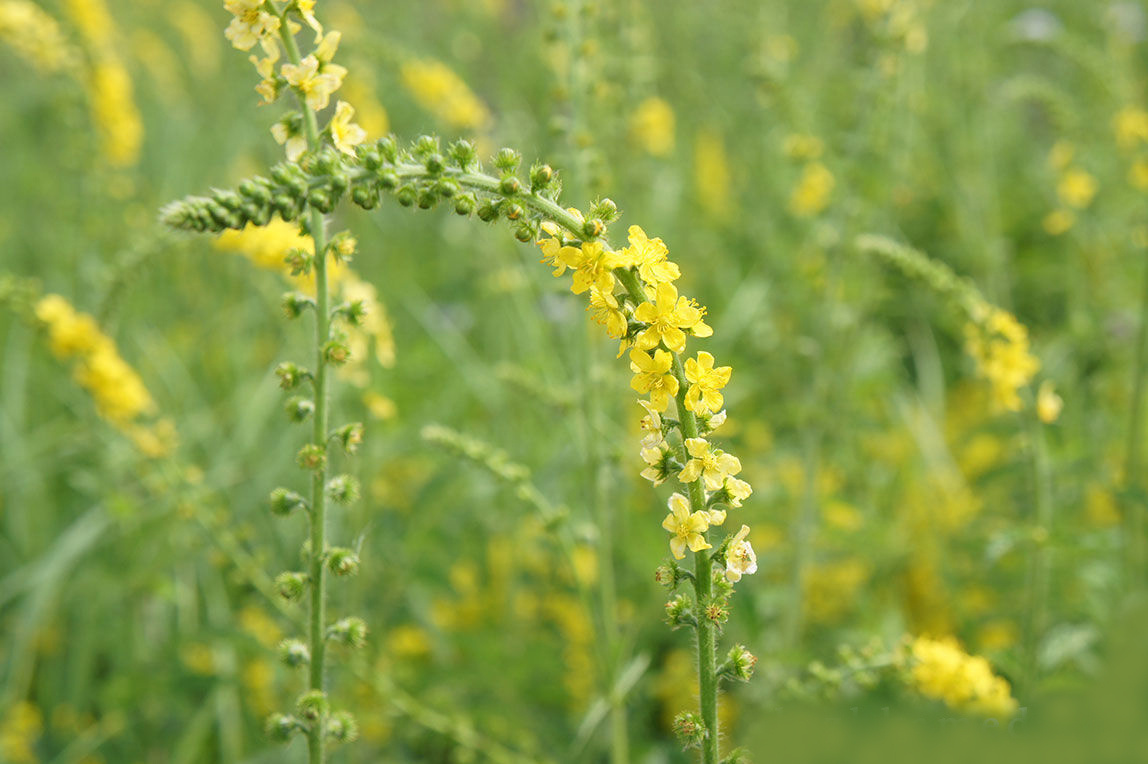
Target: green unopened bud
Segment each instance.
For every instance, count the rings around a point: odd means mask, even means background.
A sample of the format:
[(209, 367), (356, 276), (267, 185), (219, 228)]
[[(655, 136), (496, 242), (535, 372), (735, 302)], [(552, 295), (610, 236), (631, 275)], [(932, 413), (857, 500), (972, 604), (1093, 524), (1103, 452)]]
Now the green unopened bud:
[(329, 710), (329, 704), (325, 693), (319, 690), (310, 690), (299, 697), (296, 703), (296, 712), (304, 721), (314, 722), (326, 716)]
[(278, 652), (281, 662), (290, 667), (296, 667), (308, 664), (310, 660), (310, 652), (308, 646), (299, 639), (289, 638), (281, 641), (278, 646)]
[(432, 175), (436, 175), (441, 174), (445, 167), (442, 155), (438, 153), (432, 153), (427, 155), (424, 161), (424, 165), (428, 173)]
[(291, 197), (281, 194), (274, 198), (272, 204), (275, 210), (284, 220), (289, 221), (295, 218), (298, 212), (298, 208), (296, 202)]
[(349, 177), (342, 170), (331, 172), (329, 184), (334, 199), (339, 198), (346, 190), (349, 186)]
[(213, 195), (214, 200), (229, 211), (234, 212), (239, 211), (243, 203), (242, 198), (234, 192), (226, 190), (216, 190)]
[(458, 140), (451, 144), (449, 151), (449, 155), (452, 162), (460, 169), (464, 171), (469, 171), (475, 161), (477, 153), (472, 143), (466, 140)]
[(301, 448), (297, 454), (296, 460), (299, 466), (304, 469), (316, 471), (322, 469), (326, 462), (325, 450), (319, 444), (306, 444)]
[(525, 213), (525, 211), (522, 206), (517, 204), (508, 204), (504, 206), (504, 212), (505, 216), (508, 220), (515, 221), (520, 220)]
[(620, 215), (619, 211), (615, 203), (610, 198), (602, 198), (594, 203), (591, 207), (590, 217), (600, 219), (606, 223), (610, 223), (616, 221)]
[(396, 193), (396, 199), (403, 207), (410, 207), (416, 202), (417, 192), (415, 188), (412, 184), (405, 184), (400, 187)]
[(438, 137), (424, 134), (416, 138), (413, 145), (413, 151), (416, 156), (424, 158), (428, 156), (439, 152), (440, 143)]
[(425, 210), (433, 207), (438, 202), (438, 196), (433, 186), (425, 185), (419, 189), (416, 200), (418, 207)]
[(492, 222), (498, 218), (499, 212), (499, 204), (489, 199), (484, 199), (479, 205), (476, 212), (479, 219), (485, 222)]
[(294, 166), (284, 163), (280, 163), (273, 166), (270, 171), (271, 177), (277, 185), (285, 185), (290, 182), (295, 175)]
[(376, 176), (378, 180), (378, 184), (381, 189), (389, 191), (398, 187), (399, 181), (399, 176), (393, 170), (384, 168), (377, 172)]
[(476, 206), (476, 199), (473, 194), (469, 193), (456, 196), (454, 209), (457, 214), (465, 216), (472, 214)]
[(699, 748), (709, 736), (709, 732), (701, 718), (696, 714), (689, 712), (681, 712), (674, 719), (672, 728), (683, 749)]
[(748, 751), (743, 748), (739, 748), (732, 751), (721, 760), (720, 764), (751, 764), (751, 762)]
[(342, 426), (334, 432), (334, 436), (342, 445), (347, 454), (354, 454), (363, 441), (364, 427), (362, 423), (356, 422)]
[(531, 190), (535, 192), (546, 188), (554, 177), (553, 169), (549, 165), (543, 164), (540, 165), (536, 164), (531, 169), (530, 174)]
[(304, 421), (314, 412), (315, 406), (312, 400), (299, 396), (289, 398), (285, 405), (285, 410), (289, 418), (293, 422), (300, 422)]
[(357, 574), (360, 566), (360, 561), (358, 556), (354, 551), (347, 548), (339, 547), (329, 549), (327, 557), (328, 568), (333, 574), (341, 576), (349, 576)]
[(315, 307), (315, 300), (299, 292), (288, 292), (283, 295), (281, 304), (284, 313), (287, 318), (292, 319), (298, 318), (306, 309)]
[(284, 600), (292, 602), (301, 599), (305, 590), (308, 581), (307, 577), (304, 573), (295, 571), (291, 571), (281, 573), (275, 578), (274, 583), (276, 591)]
[(595, 218), (591, 218), (584, 221), (582, 228), (583, 236), (588, 239), (592, 239), (600, 237), (605, 231), (605, 226), (602, 221)]
[(397, 144), (392, 136), (386, 136), (379, 139), (376, 143), (376, 147), (382, 157), (386, 162), (391, 163), (395, 162), (397, 158)]
[(378, 169), (382, 164), (382, 158), (381, 154), (376, 147), (374, 148), (361, 148), (361, 155), (364, 166), (368, 169), (373, 171)]
[(289, 740), (291, 736), (302, 728), (302, 723), (298, 718), (280, 713), (276, 713), (269, 716), (265, 723), (265, 731), (268, 737), (274, 741), (279, 742), (285, 742)]
[(350, 324), (357, 326), (362, 324), (368, 312), (365, 304), (363, 300), (352, 300), (336, 307), (331, 314), (333, 318), (341, 317)]
[(537, 227), (533, 222), (527, 220), (520, 223), (515, 229), (515, 236), (518, 241), (525, 243), (533, 241), (538, 238), (538, 231)]
[(379, 195), (376, 189), (372, 186), (364, 186), (360, 185), (355, 187), (352, 191), (352, 201), (357, 205), (366, 210), (373, 210), (379, 205)]
[(281, 516), (285, 516), (298, 509), (302, 509), (306, 510), (308, 507), (304, 498), (299, 494), (282, 487), (273, 490), (270, 495), (270, 505), (272, 513)]
[(330, 194), (321, 189), (316, 189), (311, 191), (307, 198), (309, 205), (315, 209), (323, 213), (328, 213), (333, 209), (334, 203)]
[(508, 147), (504, 147), (499, 150), (495, 157), (494, 162), (496, 167), (506, 173), (511, 173), (515, 171), (521, 162), (521, 155), (516, 151)]
[(753, 675), (757, 661), (756, 657), (743, 645), (735, 645), (728, 653), (726, 659), (717, 669), (718, 676), (747, 682)]
[(435, 185), (435, 191), (440, 197), (448, 199), (457, 195), (459, 191), (459, 185), (453, 180), (448, 178), (444, 178), (437, 181)]
[(367, 626), (361, 618), (355, 617), (342, 618), (327, 628), (327, 638), (353, 648), (361, 648), (366, 644)]
[(334, 501), (345, 506), (351, 504), (359, 498), (359, 486), (358, 482), (353, 476), (343, 474), (335, 477), (328, 481), (326, 488), (327, 495)]
[(327, 721), (326, 728), (327, 737), (334, 742), (344, 743), (352, 742), (358, 738), (359, 732), (357, 723), (352, 714), (346, 711), (337, 711), (332, 714)]
[(522, 185), (518, 178), (512, 175), (509, 175), (502, 178), (499, 185), (499, 189), (502, 194), (508, 196), (513, 196), (521, 191)]
[(665, 606), (665, 621), (674, 629), (680, 628), (686, 625), (696, 624), (696, 621), (691, 610), (691, 602), (685, 595), (678, 595), (667, 602)]
[(308, 190), (308, 183), (303, 177), (291, 177), (284, 187), (295, 203), (306, 198)]

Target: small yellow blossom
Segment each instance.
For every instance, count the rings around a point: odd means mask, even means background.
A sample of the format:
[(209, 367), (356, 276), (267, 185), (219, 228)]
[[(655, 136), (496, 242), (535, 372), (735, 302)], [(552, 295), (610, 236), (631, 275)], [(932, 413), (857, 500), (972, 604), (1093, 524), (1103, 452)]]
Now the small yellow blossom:
[(684, 296), (679, 297), (677, 290), (669, 281), (658, 284), (653, 302), (644, 302), (635, 309), (634, 315), (637, 320), (650, 325), (637, 337), (636, 345), (639, 349), (648, 350), (655, 348), (661, 343), (671, 350), (680, 353), (685, 349), (686, 335), (684, 330), (689, 330), (694, 336), (705, 337), (712, 335), (712, 329), (702, 321), (705, 311)]
[(312, 54), (304, 58), (299, 65), (284, 64), (281, 71), (287, 81), (305, 100), (307, 107), (315, 111), (320, 111), (328, 106), (330, 95), (340, 88), (346, 70), (342, 67), (332, 64), (321, 64), (316, 55)]
[(631, 114), (629, 122), (630, 135), (638, 146), (653, 156), (664, 157), (670, 154), (675, 144), (675, 115), (669, 103), (659, 97), (649, 97), (642, 101)]
[(1009, 718), (1016, 712), (1017, 702), (1011, 695), (1011, 688), (1006, 680), (993, 674), (990, 664), (982, 657), (968, 655), (952, 637), (938, 638), (918, 637), (911, 643), (910, 650), (914, 663), (911, 670), (911, 678), (915, 687), (922, 695), (945, 702), (952, 709), (994, 717)]
[(668, 474), (667, 460), (672, 456), (668, 445), (664, 440), (655, 446), (641, 449), (640, 456), (648, 466), (639, 474), (644, 478), (650, 481), (656, 486), (664, 482)]
[(644, 351), (635, 349), (630, 352), (631, 368), (635, 375), (630, 386), (641, 394), (649, 394), (651, 404), (655, 411), (662, 412), (667, 409), (670, 398), (677, 394), (679, 387), (678, 379), (671, 373), (672, 355), (664, 350), (655, 350), (653, 356)]
[(792, 214), (801, 217), (807, 217), (815, 215), (823, 211), (827, 208), (835, 183), (834, 175), (822, 164), (818, 162), (811, 162), (805, 166), (801, 178), (791, 194), (789, 202), (789, 209)]
[(739, 581), (743, 575), (754, 574), (757, 570), (757, 562), (756, 555), (747, 537), (750, 531), (749, 526), (743, 524), (738, 532), (730, 542), (725, 552), (726, 562), (725, 576), (730, 582), (735, 583)]
[(741, 507), (744, 500), (748, 498), (752, 493), (752, 486), (748, 482), (735, 477), (730, 476), (725, 480), (724, 489), (728, 495), (728, 503), (734, 507)]
[(1063, 407), (1063, 399), (1055, 392), (1053, 384), (1050, 380), (1044, 380), (1038, 390), (1036, 405), (1037, 414), (1042, 422), (1049, 424), (1056, 421), (1060, 414)]
[(663, 521), (662, 527), (671, 533), (670, 545), (671, 551), (676, 559), (684, 559), (686, 547), (695, 552), (711, 548), (704, 535), (709, 526), (709, 518), (707, 512), (699, 511), (691, 513), (689, 501), (685, 496), (675, 492), (668, 501), (670, 512)]
[(277, 143), (285, 146), (286, 155), (289, 161), (297, 161), (307, 149), (307, 141), (305, 136), (298, 127), (291, 128), (285, 123), (281, 121), (272, 125), (271, 132)]
[(235, 16), (225, 31), (225, 36), (235, 48), (245, 51), (251, 49), (257, 42), (261, 42), (278, 33), (280, 22), (278, 17), (264, 10), (264, 0), (226, 0), (225, 8)]
[(276, 46), (272, 53), (263, 58), (252, 55), (248, 58), (262, 79), (255, 89), (262, 97), (264, 103), (273, 103), (279, 96), (279, 85), (275, 77), (275, 64), (279, 57), (279, 50)]
[(676, 264), (667, 260), (668, 249), (660, 238), (649, 239), (643, 230), (638, 225), (632, 225), (628, 231), (629, 246), (617, 252), (624, 265), (637, 267), (641, 279), (647, 284), (654, 286), (661, 283), (672, 282), (680, 277), (680, 269)]
[(595, 287), (602, 293), (612, 293), (615, 287), (615, 278), (612, 271), (621, 264), (621, 258), (614, 252), (605, 250), (601, 242), (583, 242), (580, 249), (569, 247), (563, 247), (558, 250), (559, 256), (566, 258), (563, 262), (574, 271), (571, 289), (574, 294), (581, 294)]
[(691, 384), (686, 395), (685, 402), (687, 410), (702, 414), (709, 414), (720, 410), (723, 403), (723, 396), (719, 391), (727, 385), (731, 376), (732, 368), (728, 366), (714, 368), (714, 356), (706, 351), (699, 351), (696, 360), (692, 358), (686, 360), (684, 369), (686, 378)]
[(606, 327), (608, 337), (619, 339), (625, 336), (628, 327), (626, 318), (619, 300), (612, 292), (604, 292), (593, 286), (590, 289), (588, 310), (592, 311), (592, 320)]
[(323, 33), (322, 27), (314, 15), (314, 8), (317, 0), (293, 0), (294, 6), (304, 21), (316, 34), (321, 36)]
[(996, 403), (1009, 411), (1018, 411), (1022, 405), (1017, 391), (1026, 386), (1040, 368), (1040, 361), (1030, 353), (1027, 329), (1011, 314), (996, 307), (982, 306), (977, 310), (985, 313), (983, 322), (966, 325), (966, 349), (976, 363), (978, 374), (990, 382)]
[(649, 402), (643, 399), (637, 401), (647, 412), (640, 422), (640, 427), (644, 434), (641, 443), (644, 448), (653, 448), (664, 442), (664, 436), (662, 420), (659, 411)]
[(1082, 169), (1076, 168), (1065, 171), (1058, 184), (1057, 189), (1058, 196), (1063, 203), (1071, 207), (1082, 209), (1090, 205), (1097, 191), (1097, 181), (1090, 173)]
[(1124, 108), (1114, 116), (1113, 124), (1118, 146), (1123, 150), (1127, 151), (1135, 148), (1142, 142), (1148, 142), (1148, 111), (1137, 107), (1130, 106)]
[(690, 458), (678, 476), (682, 483), (690, 483), (702, 478), (707, 491), (716, 491), (722, 488), (728, 477), (738, 474), (742, 467), (738, 458), (714, 447), (704, 438), (687, 438), (684, 443)]
[(332, 141), (338, 150), (351, 156), (355, 155), (355, 147), (362, 143), (366, 138), (366, 132), (363, 128), (351, 121), (354, 115), (354, 108), (348, 103), (344, 101), (338, 101), (336, 108), (336, 114), (331, 118), (330, 126)]

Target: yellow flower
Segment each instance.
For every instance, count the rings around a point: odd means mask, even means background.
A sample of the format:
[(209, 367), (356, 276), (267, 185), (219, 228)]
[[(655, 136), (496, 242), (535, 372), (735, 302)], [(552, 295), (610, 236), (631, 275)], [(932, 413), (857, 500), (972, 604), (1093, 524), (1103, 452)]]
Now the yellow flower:
[(644, 448), (653, 448), (664, 442), (664, 435), (662, 421), (660, 414), (649, 402), (643, 399), (637, 401), (647, 412), (646, 416), (641, 419), (640, 426), (644, 434), (641, 442)]
[(662, 527), (671, 533), (670, 545), (671, 551), (676, 559), (684, 559), (686, 549), (695, 552), (711, 548), (703, 534), (708, 530), (709, 524), (708, 513), (700, 511), (691, 513), (688, 499), (680, 493), (674, 493), (670, 498), (668, 504), (671, 511), (663, 521)]
[(279, 57), (279, 48), (275, 47), (272, 53), (261, 59), (252, 54), (249, 59), (262, 79), (255, 89), (262, 97), (264, 103), (272, 103), (277, 99), (279, 92), (279, 86), (276, 80), (274, 67)]
[(726, 453), (719, 449), (714, 449), (710, 443), (703, 438), (687, 438), (685, 442), (686, 450), (691, 457), (679, 475), (679, 480), (684, 483), (690, 483), (702, 478), (706, 491), (720, 491), (728, 477), (738, 474), (741, 470), (741, 464), (737, 457)]
[(101, 133), (103, 150), (110, 163), (119, 166), (133, 165), (138, 156), (143, 134), (142, 121), (134, 100), (132, 81), (127, 71), (117, 59), (109, 58), (95, 64), (91, 74), (91, 106), (94, 119)]
[(792, 214), (801, 217), (807, 217), (815, 215), (827, 208), (835, 183), (834, 175), (820, 162), (811, 162), (805, 166), (801, 178), (791, 194), (789, 202), (789, 209)]
[(278, 17), (263, 10), (264, 0), (226, 0), (225, 8), (235, 16), (225, 31), (225, 36), (235, 48), (246, 51), (253, 47), (257, 42), (261, 42), (278, 32), (281, 23)]
[(278, 144), (285, 145), (286, 155), (289, 161), (297, 161), (307, 149), (307, 141), (305, 136), (297, 126), (291, 126), (281, 121), (272, 125), (271, 133)]
[(615, 287), (614, 268), (619, 267), (621, 260), (616, 253), (605, 250), (600, 242), (584, 242), (579, 250), (571, 247), (564, 247), (558, 250), (559, 255), (567, 258), (563, 261), (574, 270), (572, 289), (573, 294), (582, 294), (593, 287), (604, 293), (612, 293)]
[(343, 67), (332, 64), (321, 64), (319, 59), (313, 54), (304, 58), (299, 65), (284, 64), (281, 71), (288, 83), (304, 98), (308, 108), (318, 112), (328, 106), (330, 95), (340, 87), (346, 71)]
[(668, 249), (660, 238), (649, 239), (639, 226), (633, 224), (628, 231), (629, 247), (618, 251), (618, 255), (623, 259), (625, 265), (637, 267), (641, 280), (652, 286), (662, 283), (674, 281), (680, 277), (680, 269), (676, 264), (667, 260)]
[(635, 349), (630, 352), (631, 369), (635, 374), (630, 386), (641, 394), (649, 394), (652, 407), (660, 413), (668, 408), (669, 398), (677, 394), (679, 387), (678, 381), (670, 371), (672, 364), (672, 355), (664, 350), (656, 350), (652, 356), (646, 352)]
[(1049, 165), (1054, 169), (1059, 171), (1067, 168), (1074, 157), (1075, 153), (1075, 149), (1072, 143), (1064, 140), (1060, 140), (1055, 143), (1050, 151), (1048, 159)]
[(664, 482), (669, 473), (668, 460), (672, 456), (668, 445), (664, 440), (655, 446), (641, 449), (640, 456), (648, 466), (639, 474), (644, 478), (650, 481), (656, 486)]
[(969, 324), (966, 328), (966, 349), (976, 363), (978, 374), (990, 382), (996, 403), (1009, 411), (1018, 411), (1022, 406), (1017, 390), (1027, 386), (1040, 367), (1039, 360), (1030, 353), (1027, 330), (1009, 312), (993, 307), (981, 307), (989, 312), (981, 324)]
[(1068, 170), (1062, 176), (1057, 187), (1058, 196), (1064, 204), (1081, 209), (1090, 205), (1097, 191), (1097, 183), (1094, 177), (1085, 170), (1077, 168)]
[(316, 0), (294, 0), (294, 6), (306, 24), (315, 31), (318, 36), (323, 34), (322, 27), (313, 14)]
[(1136, 107), (1128, 106), (1117, 113), (1113, 121), (1113, 125), (1119, 147), (1123, 150), (1132, 150), (1141, 142), (1148, 142), (1148, 111)]
[(1059, 416), (1063, 407), (1063, 399), (1055, 392), (1053, 384), (1050, 380), (1044, 380), (1038, 390), (1036, 405), (1037, 414), (1041, 421), (1047, 424), (1054, 422)]
[(695, 413), (710, 414), (721, 409), (723, 397), (719, 390), (727, 386), (733, 369), (728, 366), (714, 368), (714, 356), (706, 351), (700, 351), (695, 359), (687, 359), (685, 363), (685, 377), (692, 384), (686, 393), (685, 404), (687, 409)]
[(625, 336), (628, 327), (626, 317), (616, 296), (611, 292), (604, 292), (593, 286), (590, 289), (590, 303), (588, 310), (592, 310), (592, 320), (606, 327), (607, 335), (612, 338), (619, 339)]
[(712, 329), (703, 322), (704, 311), (686, 297), (679, 297), (677, 290), (669, 281), (657, 285), (654, 302), (644, 302), (635, 309), (634, 315), (637, 320), (650, 325), (637, 337), (636, 345), (639, 349), (651, 350), (663, 342), (667, 348), (679, 353), (684, 352), (686, 339), (685, 330), (690, 330), (694, 336), (705, 337), (712, 335)]
[(630, 117), (629, 126), (631, 137), (641, 148), (651, 155), (662, 157), (669, 155), (675, 145), (675, 118), (673, 110), (665, 100), (657, 97), (649, 97), (640, 103)]
[(927, 697), (941, 700), (953, 709), (997, 717), (1011, 717), (1016, 710), (1017, 702), (1011, 695), (1011, 689), (1007, 681), (994, 675), (988, 661), (982, 657), (968, 655), (952, 637), (937, 639), (918, 637), (911, 643), (910, 650), (914, 663), (911, 672), (911, 680), (918, 691)]
[(338, 101), (336, 108), (336, 112), (330, 123), (330, 128), (333, 142), (336, 148), (346, 154), (353, 156), (355, 152), (354, 148), (366, 139), (366, 130), (351, 121), (354, 114), (354, 108), (348, 103), (344, 101)]
[(724, 486), (724, 490), (728, 495), (728, 503), (734, 507), (741, 507), (744, 500), (752, 494), (752, 486), (746, 481), (731, 476), (726, 479)]
[(544, 256), (539, 262), (554, 267), (553, 276), (558, 277), (562, 276), (568, 268), (573, 267), (568, 263), (577, 263), (580, 258), (580, 252), (577, 247), (561, 246), (559, 238), (552, 236), (541, 239), (537, 242)]
[(750, 531), (749, 526), (743, 524), (738, 532), (730, 542), (725, 553), (726, 563), (725, 576), (730, 582), (737, 583), (743, 575), (756, 573), (757, 567), (757, 562), (755, 553), (747, 537)]
[(401, 66), (400, 77), (403, 85), (421, 106), (450, 126), (471, 130), (483, 127), (491, 121), (491, 115), (484, 104), (452, 70), (439, 61), (425, 59), (406, 62)]

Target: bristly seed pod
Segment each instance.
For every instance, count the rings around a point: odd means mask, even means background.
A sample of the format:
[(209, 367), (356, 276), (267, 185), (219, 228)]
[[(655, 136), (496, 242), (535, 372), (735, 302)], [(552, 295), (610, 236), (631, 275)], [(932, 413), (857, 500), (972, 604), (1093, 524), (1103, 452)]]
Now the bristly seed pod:
[(326, 464), (326, 457), (323, 447), (317, 444), (305, 444), (297, 454), (296, 460), (299, 466), (307, 470), (318, 471)]
[(327, 737), (332, 741), (341, 743), (352, 742), (358, 738), (359, 732), (357, 723), (352, 714), (346, 711), (336, 711), (327, 720), (326, 729)]
[(327, 495), (336, 502), (345, 506), (354, 503), (359, 497), (359, 486), (358, 481), (353, 477), (345, 474), (336, 476), (329, 480), (326, 486)]
[(315, 405), (312, 400), (300, 396), (296, 396), (289, 399), (285, 405), (285, 410), (290, 421), (297, 423), (305, 421), (308, 417), (312, 415), (315, 409)]
[(329, 570), (334, 574), (340, 576), (349, 576), (357, 574), (360, 564), (359, 556), (352, 550), (341, 547), (335, 547), (328, 550), (327, 561)]
[(277, 592), (285, 601), (297, 601), (302, 597), (308, 582), (308, 577), (303, 573), (294, 571), (280, 573), (275, 579), (274, 584)]
[(341, 427), (333, 433), (333, 437), (337, 439), (343, 447), (345, 452), (349, 454), (354, 454), (363, 441), (364, 429), (364, 425), (359, 422), (354, 422)]
[(299, 494), (282, 487), (273, 490), (270, 495), (270, 504), (272, 513), (281, 516), (285, 516), (298, 509), (308, 509), (307, 501)]
[(298, 386), (304, 378), (310, 376), (307, 371), (290, 362), (285, 362), (279, 364), (276, 368), (275, 373), (279, 380), (280, 387), (285, 390), (291, 390)]
[(353, 648), (361, 648), (366, 644), (367, 626), (361, 618), (356, 617), (342, 618), (327, 628), (327, 638)]
[(697, 748), (709, 737), (709, 732), (701, 718), (696, 714), (689, 712), (681, 712), (675, 717), (672, 728), (680, 743), (684, 749)]
[(285, 742), (290, 739), (292, 735), (299, 731), (302, 726), (301, 722), (298, 718), (280, 713), (276, 713), (269, 716), (265, 724), (265, 731), (268, 737), (274, 741), (279, 742)]
[(307, 645), (298, 639), (293, 638), (289, 638), (281, 641), (278, 646), (278, 651), (281, 662), (290, 667), (296, 667), (310, 663), (310, 651)]
[(319, 690), (310, 690), (299, 697), (296, 704), (296, 713), (303, 719), (309, 722), (314, 722), (326, 716), (329, 710), (329, 704), (325, 693)]

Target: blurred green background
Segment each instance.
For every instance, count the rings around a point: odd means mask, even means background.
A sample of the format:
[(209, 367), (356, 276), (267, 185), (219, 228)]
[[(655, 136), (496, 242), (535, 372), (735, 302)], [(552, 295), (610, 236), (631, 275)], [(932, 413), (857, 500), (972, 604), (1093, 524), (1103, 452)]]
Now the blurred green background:
[[(895, 708), (932, 724), (954, 712), (919, 696), (891, 658), (904, 635), (952, 636), (990, 662), (1031, 717), (1051, 699), (1089, 688), (1112, 654), (1113, 622), (1143, 587), (1142, 413), (1148, 173), (1144, 4), (1098, 0), (731, 0), (719, 3), (452, 1), (380, 4), (319, 0), (319, 18), (344, 34), (338, 58), (351, 71), (343, 91), (370, 134), (470, 136), (487, 155), (506, 144), (562, 170), (569, 205), (609, 195), (625, 213), (614, 238), (633, 223), (664, 239), (716, 333), (703, 347), (734, 368), (722, 435), (756, 489), (739, 518), (752, 526), (761, 569), (739, 585), (723, 644), (742, 641), (759, 657), (758, 676), (723, 697), (729, 736), (767, 761), (784, 712), (844, 715), (853, 707)], [(292, 703), (301, 679), (273, 660), (278, 639), (298, 633), (299, 611), (268, 597), (273, 575), (297, 564), (302, 525), (267, 512), (269, 490), (303, 483), (292, 456), (306, 437), (287, 421), (272, 370), (280, 360), (305, 361), (309, 327), (283, 321), (277, 300), (290, 283), (253, 254), (161, 230), (156, 211), (173, 198), (235, 184), (282, 158), (269, 132), (282, 106), (257, 107), (256, 73), (221, 35), (230, 14), (209, 0), (0, 0), (0, 751), (0, 762), (301, 762), (301, 740), (285, 749), (264, 740), (262, 718)], [(363, 615), (373, 631), (369, 647), (333, 667), (332, 691), (359, 716), (363, 739), (334, 753), (340, 762), (604, 761), (609, 736), (599, 700), (622, 675), (633, 762), (687, 762), (670, 737), (669, 720), (694, 703), (691, 635), (666, 629), (653, 569), (667, 556), (662, 495), (638, 476), (638, 409), (614, 345), (590, 330), (577, 300), (503, 228), (387, 204), (369, 214), (345, 205), (333, 217), (360, 240), (354, 267), (387, 311), (365, 363), (336, 389), (336, 421), (366, 421), (363, 455), (341, 466), (362, 480), (364, 499), (332, 520), (336, 539), (361, 546), (362, 574), (331, 585), (334, 613)], [(1053, 422), (1036, 417), (1034, 383), (1020, 412), (998, 411), (963, 350), (963, 326), (944, 301), (855, 248), (860, 233), (879, 233), (930, 252), (1019, 318), (1064, 409)], [(97, 320), (155, 400), (147, 438), (102, 416), (27, 310), (37, 293), (57, 293)], [(516, 480), (494, 474), (507, 460), (524, 466), (578, 545), (571, 568)], [(479, 464), (422, 435), (435, 422), (483, 442)], [(617, 635), (604, 639), (600, 592), (610, 590)], [(599, 463), (608, 478), (599, 512), (590, 498)]]

